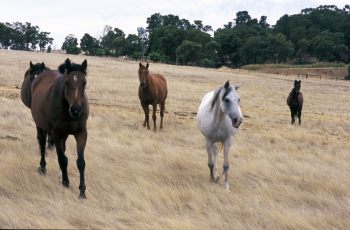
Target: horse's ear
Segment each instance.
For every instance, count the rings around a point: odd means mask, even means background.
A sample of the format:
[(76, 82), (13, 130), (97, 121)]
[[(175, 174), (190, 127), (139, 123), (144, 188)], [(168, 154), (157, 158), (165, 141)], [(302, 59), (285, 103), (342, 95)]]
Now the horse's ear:
[(61, 64), (58, 68), (59, 72), (62, 74), (64, 74), (65, 70), (65, 63)]
[(147, 61), (146, 68), (147, 70), (149, 66), (149, 63)]
[(34, 66), (32, 62), (30, 60), (30, 67), (32, 70)]
[(235, 90), (237, 91), (244, 83), (245, 82), (238, 84), (240, 85), (235, 85)]
[(299, 80), (299, 83), (301, 83), (301, 80)]
[(229, 86), (229, 81), (228, 81), (224, 84), (224, 88), (227, 89)]
[(81, 69), (85, 72), (87, 68), (87, 60), (85, 59), (82, 64), (82, 68), (84, 69)]
[(141, 62), (140, 61), (139, 66), (141, 68), (143, 66)]
[(65, 61), (65, 67), (69, 72), (71, 69), (71, 63), (69, 58), (68, 57)]
[(41, 64), (42, 69), (45, 69), (45, 65), (43, 61)]
[(295, 80), (294, 83), (297, 83), (299, 81)]

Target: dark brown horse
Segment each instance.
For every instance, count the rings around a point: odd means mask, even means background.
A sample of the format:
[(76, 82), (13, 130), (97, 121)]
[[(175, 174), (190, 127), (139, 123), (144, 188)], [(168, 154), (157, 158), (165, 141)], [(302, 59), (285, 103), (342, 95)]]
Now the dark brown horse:
[(145, 128), (147, 124), (147, 129), (150, 129), (149, 120), (149, 105), (153, 105), (153, 112), (152, 116), (154, 127), (154, 131), (156, 131), (156, 116), (157, 104), (161, 105), (160, 106), (160, 114), (161, 118), (160, 125), (160, 129), (164, 128), (163, 127), (163, 120), (165, 109), (165, 101), (168, 93), (167, 88), (167, 83), (165, 79), (162, 75), (158, 74), (150, 74), (148, 69), (149, 65), (148, 62), (145, 67), (140, 61), (138, 71), (140, 84), (139, 87), (138, 94), (140, 102), (145, 114), (145, 119), (143, 125)]
[(69, 135), (73, 135), (76, 141), (78, 158), (76, 163), (80, 174), (80, 197), (85, 198), (85, 191), (86, 189), (84, 177), (85, 164), (84, 155), (84, 151), (87, 140), (87, 132), (86, 125), (89, 113), (88, 100), (85, 91), (87, 63), (86, 59), (81, 65), (71, 63), (68, 58), (58, 69), (62, 72), (50, 70), (45, 71), (40, 74), (34, 79), (32, 89), (32, 95), (31, 112), (37, 128), (37, 137), (39, 142), (41, 157), (39, 171), (42, 175), (46, 173), (45, 146), (46, 135), (50, 133), (56, 148), (59, 165), (62, 172), (62, 184), (66, 187), (70, 186), (67, 171), (68, 159), (65, 155), (66, 141)]
[(24, 105), (29, 108), (31, 107), (31, 88), (32, 82), (36, 76), (43, 72), (44, 70), (48, 70), (45, 65), (44, 62), (40, 63), (32, 64), (31, 60), (29, 69), (25, 72), (24, 77), (24, 78), (21, 89), (21, 99)]
[(291, 113), (291, 124), (293, 125), (295, 122), (295, 116), (298, 116), (299, 121), (299, 125), (301, 125), (301, 114), (303, 103), (303, 96), (301, 92), (300, 93), (301, 84), (301, 80), (297, 81), (296, 79), (294, 82), (294, 87), (290, 93), (287, 99), (287, 105), (289, 106)]

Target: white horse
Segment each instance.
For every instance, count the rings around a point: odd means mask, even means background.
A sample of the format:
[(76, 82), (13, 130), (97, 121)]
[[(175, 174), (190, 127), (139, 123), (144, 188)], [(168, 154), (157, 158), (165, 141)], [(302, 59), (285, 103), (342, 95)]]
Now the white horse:
[(240, 85), (231, 87), (228, 80), (224, 86), (214, 91), (209, 92), (203, 97), (197, 113), (197, 126), (206, 139), (206, 146), (208, 154), (208, 166), (210, 170), (210, 178), (212, 182), (218, 182), (220, 177), (216, 176), (216, 168), (217, 150), (216, 143), (218, 142), (223, 145), (224, 152), (223, 175), (225, 175), (225, 188), (229, 191), (228, 175), (229, 163), (228, 154), (232, 141), (232, 137), (237, 131), (243, 119), (240, 107), (240, 99), (236, 91), (237, 91)]

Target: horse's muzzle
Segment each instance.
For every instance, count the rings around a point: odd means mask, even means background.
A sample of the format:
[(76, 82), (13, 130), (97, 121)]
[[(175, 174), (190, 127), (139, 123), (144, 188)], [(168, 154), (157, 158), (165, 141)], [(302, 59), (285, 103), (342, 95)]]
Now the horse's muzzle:
[(141, 88), (145, 88), (146, 86), (146, 82), (142, 81), (140, 83)]
[(72, 118), (77, 119), (81, 116), (82, 112), (82, 107), (80, 106), (71, 106), (69, 109), (69, 113)]
[(237, 129), (238, 129), (242, 122), (242, 118), (240, 117), (236, 117), (238, 118), (234, 118), (232, 121), (232, 126)]

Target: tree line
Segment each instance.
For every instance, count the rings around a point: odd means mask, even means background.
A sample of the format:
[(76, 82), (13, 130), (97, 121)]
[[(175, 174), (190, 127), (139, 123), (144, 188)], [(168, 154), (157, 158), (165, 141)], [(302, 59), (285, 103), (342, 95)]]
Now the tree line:
[[(224, 65), (233, 67), (251, 64), (276, 63), (288, 63), (299, 64), (319, 61), (340, 62), (348, 63), (350, 58), (350, 7), (346, 4), (342, 10), (333, 5), (322, 5), (316, 8), (305, 8), (299, 14), (291, 15), (282, 15), (273, 27), (267, 23), (267, 17), (263, 15), (258, 19), (250, 17), (248, 10), (237, 12), (234, 19), (215, 31), (208, 25), (204, 25), (201, 20), (196, 20), (192, 23), (186, 19), (181, 19), (175, 15), (163, 15), (156, 13), (147, 18), (147, 28), (138, 27), (137, 34), (126, 35), (121, 29), (110, 26), (105, 27), (101, 36), (97, 38), (87, 33), (79, 40), (72, 34), (66, 37), (62, 47), (67, 53), (76, 54), (83, 52), (87, 55), (125, 57), (136, 59), (146, 58), (153, 61), (173, 64), (194, 65), (210, 67), (215, 67)], [(1, 36), (0, 37), (0, 45), (4, 44)], [(28, 43), (24, 43), (27, 49)], [(13, 48), (18, 46), (9, 46)]]
[(35, 26), (28, 22), (24, 23), (19, 22), (7, 23), (9, 22), (4, 23), (0, 22), (0, 48), (4, 49), (21, 50), (30, 51), (34, 51), (38, 49), (43, 52), (46, 49), (51, 50), (51, 45), (54, 39), (50, 37), (49, 38), (50, 32), (40, 31), (40, 28), (37, 26)]

